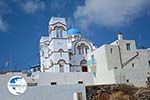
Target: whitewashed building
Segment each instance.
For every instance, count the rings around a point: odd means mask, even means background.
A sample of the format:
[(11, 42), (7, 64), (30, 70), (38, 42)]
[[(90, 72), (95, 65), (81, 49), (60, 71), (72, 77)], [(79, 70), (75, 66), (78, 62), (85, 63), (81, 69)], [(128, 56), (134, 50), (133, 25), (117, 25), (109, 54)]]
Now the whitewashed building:
[(81, 72), (78, 74), (83, 74), (81, 73), (85, 72), (88, 74), (92, 75), (94, 83), (95, 84), (104, 84), (123, 83), (132, 84), (136, 86), (146, 86), (147, 81), (150, 81), (150, 50), (148, 49), (137, 49), (135, 40), (127, 40), (123, 39), (122, 33), (118, 33), (118, 39), (112, 43), (103, 45), (98, 48), (95, 48), (92, 43), (85, 39), (84, 38), (81, 34), (82, 34), (78, 29), (72, 28), (67, 30), (67, 26), (64, 18), (54, 17), (52, 17), (49, 23), (49, 36), (47, 37), (42, 37), (40, 41), (40, 51), (41, 71), (44, 72)]
[[(0, 74), (0, 89), (3, 91), (0, 95), (1, 100), (9, 100), (11, 97), (11, 100), (44, 100), (86, 100), (86, 93), (85, 86), (89, 85), (110, 84), (116, 84), (121, 83), (132, 84), (141, 87), (145, 87), (147, 83), (150, 83), (150, 49), (137, 49), (135, 40), (124, 40), (121, 32), (118, 35), (118, 39), (112, 43), (103, 45), (98, 48), (95, 48), (92, 43), (84, 38), (81, 34), (83, 34), (79, 30), (74, 28), (68, 29), (66, 23), (65, 18), (56, 17), (52, 17), (49, 23), (48, 30), (49, 33), (47, 37), (41, 37), (40, 42), (40, 65), (32, 66), (29, 72), (19, 73), (13, 73)], [(6, 82), (7, 83), (12, 76), (22, 76), (26, 80), (28, 87), (26, 91), (23, 95), (17, 96), (13, 95), (8, 91)]]
[(92, 52), (88, 54), (88, 70), (94, 74), (95, 76), (95, 84), (110, 84), (123, 83), (132, 84), (136, 86), (146, 86), (146, 84), (149, 80), (150, 83), (150, 50), (148, 49), (137, 49), (135, 40), (127, 40), (123, 39), (122, 33), (118, 33), (118, 40), (117, 40), (110, 44), (105, 44), (98, 48)]
[[(48, 37), (41, 37), (40, 42), (40, 60), (41, 72), (57, 72), (57, 76), (59, 76), (59, 72), (64, 72), (64, 75), (67, 77), (72, 74), (77, 75), (76, 72), (82, 76), (81, 80), (87, 81), (84, 83), (89, 84), (93, 83), (94, 84), (104, 84), (123, 83), (132, 84), (136, 86), (146, 86), (146, 82), (150, 80), (150, 50), (148, 49), (137, 49), (135, 40), (124, 40), (122, 34), (123, 33), (118, 33), (118, 40), (117, 40), (110, 44), (105, 44), (99, 47), (100, 48), (95, 48), (91, 42), (85, 39), (84, 38), (81, 34), (82, 34), (79, 30), (74, 28), (68, 29), (67, 30), (67, 25), (65, 19), (65, 18), (56, 17), (52, 17), (49, 23), (48, 29), (49, 35)], [(85, 76), (89, 76), (92, 75), (90, 79), (92, 80), (84, 80)], [(83, 73), (86, 73), (87, 75), (83, 75)], [(68, 76), (65, 75), (66, 74), (68, 74)], [(77, 79), (76, 82), (78, 81)]]

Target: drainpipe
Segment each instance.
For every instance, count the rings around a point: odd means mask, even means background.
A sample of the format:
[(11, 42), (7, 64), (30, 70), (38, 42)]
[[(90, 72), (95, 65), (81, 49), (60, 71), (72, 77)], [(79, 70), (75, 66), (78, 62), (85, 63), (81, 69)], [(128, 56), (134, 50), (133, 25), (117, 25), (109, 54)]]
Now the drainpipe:
[[(123, 63), (122, 58), (121, 49), (118, 43), (119, 58), (120, 60), (121, 68), (120, 79), (120, 83), (126, 82), (125, 81), (125, 76), (123, 70)], [(120, 31), (118, 34), (118, 41), (122, 41), (123, 39), (122, 33)]]
[(121, 68), (123, 68), (123, 64), (122, 61), (123, 63), (122, 59), (121, 50), (119, 45), (118, 44), (119, 55), (121, 66)]

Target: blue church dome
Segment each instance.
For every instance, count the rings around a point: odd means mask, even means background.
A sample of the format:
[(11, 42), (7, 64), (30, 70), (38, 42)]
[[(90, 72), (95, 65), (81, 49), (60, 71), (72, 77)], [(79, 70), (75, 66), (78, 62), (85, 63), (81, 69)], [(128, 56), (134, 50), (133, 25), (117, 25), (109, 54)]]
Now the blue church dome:
[(72, 28), (67, 31), (67, 32), (69, 35), (80, 34), (81, 33), (78, 29), (74, 28)]

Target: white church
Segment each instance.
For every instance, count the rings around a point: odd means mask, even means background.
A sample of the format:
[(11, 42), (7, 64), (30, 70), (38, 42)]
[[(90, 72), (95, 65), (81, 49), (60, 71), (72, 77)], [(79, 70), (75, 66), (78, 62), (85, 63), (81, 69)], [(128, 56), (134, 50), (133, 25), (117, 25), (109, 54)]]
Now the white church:
[[(87, 80), (92, 84), (108, 84), (123, 83), (132, 84), (136, 86), (146, 86), (146, 84), (150, 79), (150, 49), (137, 49), (136, 46), (135, 40), (124, 40), (122, 34), (123, 33), (118, 33), (118, 40), (114, 41), (114, 42), (109, 44), (105, 44), (98, 48), (94, 48), (96, 47), (89, 41), (84, 38), (79, 30), (74, 28), (68, 29), (67, 30), (67, 25), (65, 19), (65, 18), (56, 17), (52, 17), (49, 22), (48, 31), (50, 36), (46, 37), (41, 37), (40, 42), (40, 60), (41, 72), (57, 72), (57, 75), (62, 72), (67, 74), (69, 75), (65, 77), (70, 77), (69, 74), (73, 74), (76, 75), (75, 73), (79, 74), (83, 77), (82, 81), (88, 81), (83, 79), (89, 75), (90, 76), (92, 80)], [(86, 76), (82, 75), (84, 73), (88, 74)]]
[(68, 30), (67, 31), (67, 27), (66, 22), (64, 18), (52, 17), (49, 23), (48, 29), (49, 33), (49, 37), (41, 37), (40, 42), (40, 51), (41, 71), (44, 72), (88, 72), (87, 63), (87, 54), (93, 51), (94, 49), (94, 47), (92, 43), (85, 39), (83, 37), (78, 29), (72, 28)]

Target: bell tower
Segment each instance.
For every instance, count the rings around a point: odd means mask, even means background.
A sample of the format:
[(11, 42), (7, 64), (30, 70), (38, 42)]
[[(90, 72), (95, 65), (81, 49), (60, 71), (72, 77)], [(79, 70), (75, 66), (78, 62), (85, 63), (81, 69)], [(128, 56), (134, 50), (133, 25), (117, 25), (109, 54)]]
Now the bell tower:
[(44, 49), (43, 47), (43, 53), (48, 56), (42, 57), (43, 58), (41, 62), (43, 62), (42, 69), (43, 67), (42, 71), (51, 72), (68, 72), (70, 71), (69, 58), (68, 45), (68, 41), (66, 37), (66, 32), (67, 34), (66, 30), (67, 30), (65, 18), (56, 17), (52, 17), (50, 20), (48, 27), (49, 36), (48, 39), (47, 49)]

